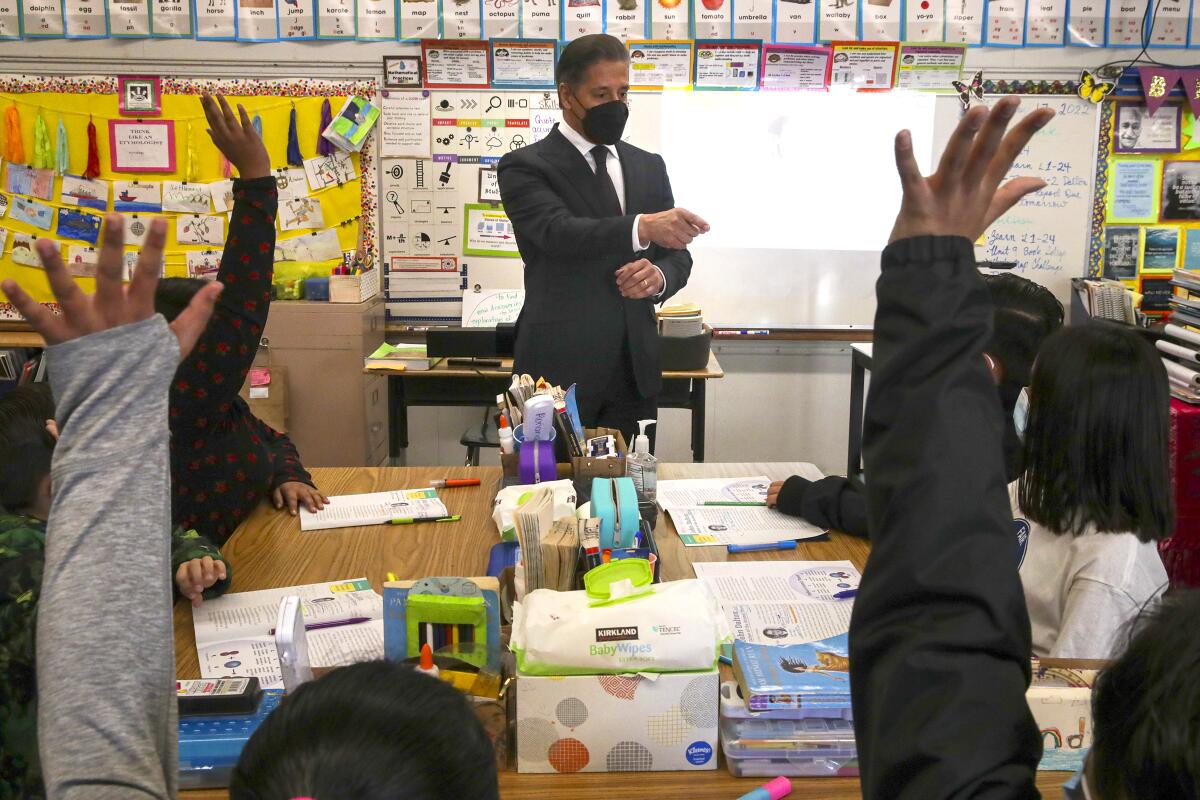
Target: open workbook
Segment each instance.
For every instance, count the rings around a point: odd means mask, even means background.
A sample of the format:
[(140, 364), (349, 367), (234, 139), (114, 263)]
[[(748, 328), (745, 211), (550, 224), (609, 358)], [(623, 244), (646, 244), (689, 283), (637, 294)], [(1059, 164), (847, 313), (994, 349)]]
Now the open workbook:
[(264, 688), (282, 688), (282, 676), (277, 654), (273, 629), (277, 620), (280, 602), (285, 596), (298, 595), (301, 599), (306, 624), (362, 619), (356, 623), (308, 631), (307, 636), (311, 665), (315, 667), (335, 667), (384, 657), (382, 597), (372, 589), (366, 578), (231, 594), (207, 601), (192, 611), (201, 677), (205, 678), (258, 677)]
[(439, 518), (448, 515), (446, 507), (439, 499), (435, 489), (425, 488), (385, 492), (332, 496), (321, 511), (311, 512), (301, 507), (299, 514), (301, 531), (311, 531), (335, 528), (387, 524), (398, 519), (418, 520)]
[[(749, 545), (808, 539), (823, 535), (826, 531), (798, 518), (764, 506), (771, 481), (767, 476), (752, 476), (743, 478), (725, 478), (662, 480), (657, 485), (658, 503), (671, 518), (682, 542), (687, 546)], [(800, 466), (802, 475), (811, 481), (824, 477), (814, 465), (806, 464)]]

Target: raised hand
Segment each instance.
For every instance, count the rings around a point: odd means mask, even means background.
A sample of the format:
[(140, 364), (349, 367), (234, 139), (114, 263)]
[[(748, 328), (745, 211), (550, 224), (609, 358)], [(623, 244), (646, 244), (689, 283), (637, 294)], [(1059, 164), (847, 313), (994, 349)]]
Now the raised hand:
[(1035, 178), (1015, 178), (1000, 186), (1014, 161), (1037, 131), (1046, 125), (1054, 115), (1053, 110), (1043, 108), (1030, 113), (1010, 131), (1005, 132), (1020, 102), (1016, 97), (1005, 97), (990, 110), (977, 105), (966, 112), (949, 140), (936, 172), (928, 178), (922, 176), (915, 160), (910, 132), (903, 129), (895, 138), (895, 156), (903, 190), (902, 204), (889, 241), (926, 235), (962, 236), (974, 241), (998, 218), (1025, 196), (1044, 187), (1046, 182)]
[(644, 243), (648, 241), (669, 249), (683, 249), (697, 236), (710, 230), (710, 225), (697, 215), (683, 208), (674, 208), (663, 212), (651, 214), (644, 214), (639, 218), (638, 233), (639, 240)]
[[(121, 214), (110, 214), (105, 217), (104, 236), (97, 267), (95, 295), (84, 294), (69, 273), (54, 242), (43, 238), (37, 242), (37, 249), (52, 290), (61, 308), (58, 316), (34, 299), (10, 278), (0, 283), (0, 289), (49, 345), (58, 344), (112, 328), (146, 319), (154, 314), (154, 293), (162, 268), (167, 222), (160, 217), (153, 220), (128, 288), (122, 285), (124, 258), (124, 224)], [(181, 359), (189, 353), (211, 316), (215, 302), (223, 287), (214, 282), (197, 292), (188, 306), (169, 326), (178, 339)]]
[(237, 170), (240, 178), (247, 179), (264, 177), (270, 174), (270, 161), (262, 139), (254, 128), (244, 107), (239, 103), (236, 116), (223, 96), (214, 97), (205, 91), (200, 98), (209, 128), (208, 132), (214, 144)]

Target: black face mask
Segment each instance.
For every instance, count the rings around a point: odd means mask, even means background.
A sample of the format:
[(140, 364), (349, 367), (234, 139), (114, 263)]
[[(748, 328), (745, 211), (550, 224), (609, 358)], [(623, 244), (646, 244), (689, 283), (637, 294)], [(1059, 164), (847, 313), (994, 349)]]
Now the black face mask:
[(582, 120), (585, 135), (594, 142), (606, 145), (615, 145), (620, 139), (629, 115), (629, 109), (625, 102), (619, 99), (599, 104), (587, 109)]

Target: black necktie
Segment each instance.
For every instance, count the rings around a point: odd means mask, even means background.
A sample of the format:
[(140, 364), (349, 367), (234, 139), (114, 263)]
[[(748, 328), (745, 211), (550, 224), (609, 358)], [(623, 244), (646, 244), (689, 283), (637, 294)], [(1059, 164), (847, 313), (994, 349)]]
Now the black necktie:
[(609, 152), (606, 146), (598, 145), (590, 150), (596, 162), (597, 187), (601, 201), (601, 206), (612, 216), (622, 216), (621, 204), (614, 185), (609, 174), (606, 163)]

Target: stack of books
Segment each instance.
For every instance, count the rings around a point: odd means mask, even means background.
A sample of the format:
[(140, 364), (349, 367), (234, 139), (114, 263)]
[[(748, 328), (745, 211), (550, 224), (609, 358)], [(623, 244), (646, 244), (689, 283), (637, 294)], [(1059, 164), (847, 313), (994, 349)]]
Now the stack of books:
[(398, 371), (422, 371), (429, 370), (442, 359), (428, 357), (425, 344), (405, 343), (394, 345), (385, 342), (375, 351), (364, 359), (365, 367), (369, 369), (388, 369)]
[(682, 303), (663, 307), (658, 313), (659, 332), (661, 336), (669, 338), (685, 338), (702, 335), (703, 330), (703, 318), (700, 306), (694, 303)]
[(1171, 391), (1174, 396), (1189, 403), (1200, 403), (1200, 324), (1200, 276), (1186, 270), (1176, 270), (1171, 281), (1174, 293), (1170, 302), (1171, 314), (1164, 330), (1166, 337), (1156, 343), (1169, 377)]

